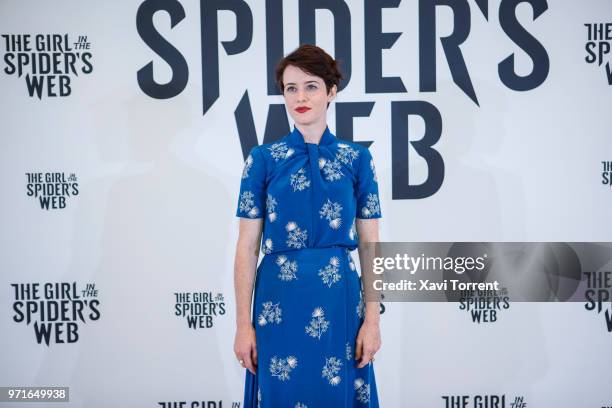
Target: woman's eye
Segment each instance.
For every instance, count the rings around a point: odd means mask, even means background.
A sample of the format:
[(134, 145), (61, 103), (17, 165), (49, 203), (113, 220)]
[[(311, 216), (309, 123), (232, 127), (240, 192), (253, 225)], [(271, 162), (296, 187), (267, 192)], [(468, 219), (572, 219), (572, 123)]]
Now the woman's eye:
[(291, 86), (290, 86), (286, 88), (286, 92), (293, 92), (295, 89), (295, 87)]
[(317, 86), (313, 84), (310, 84), (308, 87), (308, 89), (317, 89)]

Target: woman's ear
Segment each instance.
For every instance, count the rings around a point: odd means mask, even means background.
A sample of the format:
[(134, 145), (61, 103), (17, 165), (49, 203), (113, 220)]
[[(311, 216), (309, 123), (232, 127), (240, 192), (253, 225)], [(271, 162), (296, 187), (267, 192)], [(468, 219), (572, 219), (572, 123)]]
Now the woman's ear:
[(337, 86), (334, 84), (330, 90), (330, 91), (328, 95), (329, 99), (327, 100), (330, 102), (334, 99), (335, 99), (337, 92)]
[(328, 97), (327, 108), (329, 108), (330, 102), (334, 99), (335, 99), (337, 92), (337, 86), (334, 84), (330, 90), (328, 94)]

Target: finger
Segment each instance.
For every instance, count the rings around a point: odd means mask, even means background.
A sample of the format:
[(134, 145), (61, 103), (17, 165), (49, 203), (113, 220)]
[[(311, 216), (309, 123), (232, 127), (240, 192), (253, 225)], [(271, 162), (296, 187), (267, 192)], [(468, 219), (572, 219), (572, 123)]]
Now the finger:
[(365, 345), (364, 343), (363, 350), (363, 354), (361, 362), (362, 367), (369, 363), (370, 360), (372, 359), (375, 352), (373, 347), (369, 344)]
[(248, 369), (252, 374), (255, 374), (255, 370), (249, 353), (245, 353), (243, 357), (244, 363), (244, 367)]
[(372, 358), (372, 354), (364, 352), (364, 353), (363, 357), (358, 366), (358, 368), (362, 368), (369, 363)]
[(253, 345), (251, 353), (253, 363), (256, 367), (258, 365), (258, 361), (257, 356), (258, 356), (257, 352), (257, 348), (256, 345)]
[(360, 359), (362, 353), (362, 349), (363, 343), (361, 339), (357, 339), (356, 343), (355, 354), (355, 360), (359, 360), (359, 357)]

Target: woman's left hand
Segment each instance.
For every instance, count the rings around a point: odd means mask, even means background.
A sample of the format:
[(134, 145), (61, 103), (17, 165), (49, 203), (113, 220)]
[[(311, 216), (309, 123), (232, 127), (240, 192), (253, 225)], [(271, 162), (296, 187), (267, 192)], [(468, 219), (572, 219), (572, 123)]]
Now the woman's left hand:
[(375, 353), (381, 348), (381, 340), (379, 324), (378, 322), (371, 322), (366, 319), (361, 326), (357, 336), (355, 350), (355, 360), (362, 359), (357, 366), (357, 368), (362, 368), (372, 360)]

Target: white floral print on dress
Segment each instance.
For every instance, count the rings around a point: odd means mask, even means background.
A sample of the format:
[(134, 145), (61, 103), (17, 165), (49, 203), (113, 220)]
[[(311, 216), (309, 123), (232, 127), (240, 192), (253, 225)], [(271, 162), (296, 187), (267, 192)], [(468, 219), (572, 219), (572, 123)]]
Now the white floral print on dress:
[(270, 194), (268, 194), (266, 200), (266, 211), (267, 211), (270, 222), (274, 222), (276, 220), (277, 216), (276, 210), (277, 202), (275, 198)]
[(272, 356), (269, 369), (272, 376), (277, 377), (279, 380), (284, 381), (290, 379), (290, 372), (296, 367), (298, 362), (296, 357), (292, 356), (289, 356), (285, 358), (280, 358), (276, 356)]
[(274, 303), (269, 301), (262, 304), (263, 308), (262, 312), (259, 314), (258, 321), (259, 326), (264, 326), (268, 324), (274, 323), (278, 324), (282, 322), (282, 310), (280, 307), (279, 303)]
[(278, 161), (286, 158), (292, 155), (295, 151), (291, 148), (288, 148), (286, 142), (278, 142), (272, 144), (268, 149), (270, 150), (271, 154), (275, 161)]
[(259, 213), (259, 209), (255, 206), (254, 195), (251, 191), (244, 191), (241, 196), (239, 206), (240, 211), (247, 214), (251, 218), (257, 217)]
[(340, 371), (343, 363), (339, 358), (335, 357), (328, 357), (322, 370), (322, 377), (327, 379), (330, 385), (337, 385), (341, 382), (341, 378), (338, 374)]
[(333, 229), (337, 229), (342, 225), (342, 220), (340, 216), (340, 212), (343, 208), (339, 203), (333, 202), (328, 198), (324, 204), (319, 212), (321, 218), (326, 218), (329, 222), (329, 226)]
[(253, 163), (253, 159), (252, 155), (249, 154), (246, 159), (245, 162), (242, 175), (242, 179), (244, 179), (248, 177), (249, 175), (248, 173), (251, 168)]
[(304, 404), (300, 402), (297, 402), (294, 408), (308, 408), (307, 405)]
[(380, 209), (378, 196), (379, 195), (370, 193), (371, 194), (368, 194), (366, 206), (362, 208), (362, 214), (364, 218), (368, 218), (372, 216), (380, 213)]
[(285, 281), (289, 281), (297, 279), (296, 273), (298, 269), (297, 261), (293, 260), (288, 260), (287, 256), (283, 255), (279, 255), (276, 260), (277, 265), (280, 267), (280, 272), (278, 276), (281, 280)]
[(349, 342), (347, 342), (345, 348), (346, 356), (346, 358), (349, 362), (352, 358), (352, 348)]
[(336, 257), (331, 257), (328, 265), (326, 265), (323, 269), (319, 269), (318, 275), (321, 276), (323, 283), (330, 287), (341, 279), (341, 276), (339, 272), (339, 266), (340, 260)]
[(260, 408), (261, 408), (261, 402), (262, 398), (261, 391), (258, 385), (257, 398), (257, 407)]
[(302, 191), (310, 186), (310, 181), (306, 175), (306, 171), (304, 168), (300, 168), (298, 171), (290, 176), (290, 183), (292, 187), (294, 192), (297, 191)]
[(364, 382), (363, 378), (356, 378), (354, 382), (354, 387), (356, 391), (356, 397), (359, 402), (365, 404), (369, 402), (370, 398), (370, 385)]
[(371, 159), (370, 162), (370, 166), (373, 176), (373, 180), (378, 183), (377, 176), (373, 159)]
[(327, 159), (323, 158), (325, 157), (320, 157), (318, 161), (319, 167), (321, 169), (323, 169), (327, 160)]
[(339, 149), (336, 154), (336, 158), (343, 163), (348, 165), (352, 165), (352, 162), (359, 156), (359, 152), (354, 149), (348, 145), (344, 143), (339, 143), (338, 145)]
[(357, 235), (356, 233), (355, 218), (353, 218), (353, 221), (349, 230), (349, 239), (351, 240), (355, 240)]
[(307, 334), (314, 338), (320, 339), (322, 334), (326, 332), (330, 324), (330, 322), (325, 319), (324, 311), (322, 307), (318, 307), (314, 309), (312, 314), (312, 318), (309, 325), (304, 328)]
[(323, 168), (323, 172), (327, 181), (335, 181), (340, 179), (344, 175), (341, 170), (342, 167), (340, 163), (337, 159), (332, 160), (334, 161), (326, 160), (324, 163)]
[(360, 319), (364, 317), (365, 307), (365, 305), (360, 291), (360, 296), (358, 305), (356, 307), (356, 313), (357, 315)]
[(262, 244), (262, 251), (264, 254), (268, 254), (272, 253), (273, 249), (273, 242), (271, 238), (266, 238)]
[(286, 228), (288, 235), (286, 243), (289, 247), (298, 249), (306, 247), (307, 237), (307, 230), (302, 230), (295, 222), (291, 221), (287, 223)]

